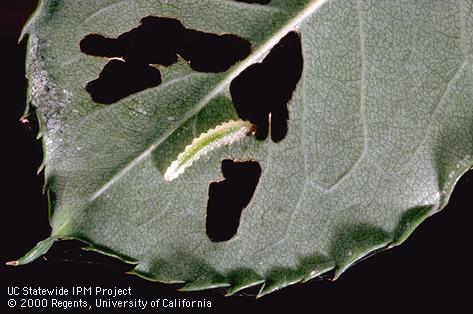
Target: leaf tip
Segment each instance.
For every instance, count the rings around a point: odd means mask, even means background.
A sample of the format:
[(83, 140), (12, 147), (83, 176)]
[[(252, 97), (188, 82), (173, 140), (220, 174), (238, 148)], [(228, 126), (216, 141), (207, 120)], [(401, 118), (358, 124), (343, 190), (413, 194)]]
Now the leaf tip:
[(30, 263), (35, 260), (39, 257), (47, 253), (47, 252), (53, 244), (57, 239), (56, 237), (51, 236), (42, 241), (38, 242), (35, 247), (28, 252), (22, 257), (17, 260), (11, 261), (6, 262), (6, 265), (12, 266), (16, 266), (23, 265)]

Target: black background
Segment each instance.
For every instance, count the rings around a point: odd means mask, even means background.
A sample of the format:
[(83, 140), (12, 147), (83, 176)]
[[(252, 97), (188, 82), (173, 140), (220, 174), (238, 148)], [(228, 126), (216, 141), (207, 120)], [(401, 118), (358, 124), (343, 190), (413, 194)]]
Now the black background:
[[(3, 140), (8, 144), (2, 148), (3, 165), (2, 210), (3, 233), (2, 242), (2, 278), (4, 302), (1, 306), (8, 312), (14, 312), (6, 306), (8, 286), (36, 286), (49, 287), (62, 286), (69, 288), (76, 285), (132, 288), (133, 296), (145, 299), (179, 297), (193, 300), (206, 299), (212, 301), (212, 309), (204, 310), (218, 312), (249, 309), (261, 310), (270, 308), (279, 310), (302, 309), (313, 312), (351, 310), (377, 311), (394, 310), (409, 312), (434, 306), (438, 310), (471, 310), (471, 240), (473, 176), (471, 171), (462, 177), (457, 185), (447, 208), (425, 221), (402, 246), (383, 252), (365, 260), (351, 268), (336, 281), (322, 280), (313, 280), (307, 283), (294, 285), (259, 299), (254, 299), (257, 289), (250, 289), (231, 297), (225, 297), (223, 289), (200, 292), (177, 292), (178, 286), (150, 282), (134, 276), (124, 274), (130, 266), (92, 252), (80, 250), (81, 244), (74, 241), (57, 242), (46, 256), (28, 265), (20, 267), (5, 266), (4, 262), (19, 257), (35, 245), (37, 241), (46, 238), (50, 232), (47, 216), (47, 203), (42, 191), (42, 174), (36, 176), (36, 171), (41, 161), (41, 143), (35, 140), (37, 129), (35, 121), (25, 125), (18, 122), (24, 108), (26, 84), (24, 73), (25, 41), (18, 45), (17, 40), (21, 27), (34, 9), (36, 0), (1, 1), (0, 34), (1, 38), (2, 86), (1, 90)], [(178, 312), (183, 310), (176, 309), (169, 311)]]

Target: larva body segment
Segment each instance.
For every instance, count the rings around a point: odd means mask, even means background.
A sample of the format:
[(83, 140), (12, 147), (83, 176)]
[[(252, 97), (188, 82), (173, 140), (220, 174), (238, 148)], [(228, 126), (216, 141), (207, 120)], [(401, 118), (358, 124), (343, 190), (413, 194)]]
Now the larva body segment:
[(173, 161), (164, 174), (164, 180), (171, 181), (176, 178), (185, 171), (185, 169), (192, 165), (193, 162), (197, 160), (202, 156), (224, 145), (229, 145), (242, 139), (254, 130), (254, 125), (247, 121), (239, 120), (230, 120), (202, 134), (197, 138), (194, 139), (191, 144), (187, 145), (183, 152), (180, 153), (175, 161)]

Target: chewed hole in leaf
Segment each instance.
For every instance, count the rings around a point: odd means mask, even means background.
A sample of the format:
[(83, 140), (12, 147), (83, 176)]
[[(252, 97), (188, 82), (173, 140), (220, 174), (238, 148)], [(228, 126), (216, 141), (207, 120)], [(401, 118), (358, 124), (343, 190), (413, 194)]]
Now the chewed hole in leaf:
[(261, 168), (258, 162), (252, 161), (237, 162), (232, 160), (222, 160), (222, 171), (225, 179), (218, 182), (212, 182), (209, 187), (209, 197), (207, 205), (206, 226), (207, 235), (213, 242), (219, 242), (228, 240), (236, 234), (239, 224), (242, 211), (249, 203), (252, 198), (261, 174)]
[(158, 86), (162, 81), (160, 71), (153, 67), (142, 63), (126, 62), (114, 59), (108, 62), (105, 66), (97, 79), (88, 83), (86, 89), (90, 94), (93, 100), (98, 103), (107, 104), (113, 103), (129, 95), (143, 90), (152, 87)]
[(128, 61), (169, 66), (177, 62), (178, 54), (189, 62), (194, 70), (202, 72), (221, 72), (226, 70), (235, 63), (245, 58), (251, 52), (251, 44), (246, 40), (235, 35), (229, 34), (217, 35), (186, 28), (177, 19), (149, 16), (142, 19), (140, 26), (120, 35), (116, 38), (110, 38), (97, 34), (88, 34), (80, 43), (82, 52), (90, 55), (106, 57), (118, 57)]
[(182, 57), (190, 63), (191, 68), (197, 71), (216, 73), (225, 71), (237, 62), (247, 57), (251, 51), (251, 46), (249, 42), (235, 35), (229, 34), (218, 35), (191, 30), (187, 30), (183, 39), (183, 43), (178, 53)]
[(300, 34), (294, 32), (290, 32), (273, 48), (263, 62), (254, 64), (246, 69), (231, 82), (230, 91), (235, 109), (240, 118), (251, 122), (257, 126), (256, 138), (262, 140), (266, 139), (270, 128), (271, 131), (271, 137), (274, 142), (281, 141), (287, 135), (289, 114), (288, 107), (288, 103), (301, 77), (303, 66), (303, 61)]
[[(186, 60), (194, 71), (216, 73), (226, 71), (235, 63), (247, 57), (251, 51), (251, 45), (249, 41), (232, 34), (224, 34), (220, 35), (208, 33), (186, 28), (177, 19), (149, 16), (142, 19), (139, 26), (114, 38), (109, 38), (99, 34), (90, 34), (80, 41), (81, 51), (86, 54), (96, 56), (121, 59), (126, 65), (122, 64), (118, 68), (117, 63), (112, 64), (116, 72), (112, 83), (103, 80), (102, 84), (96, 83), (95, 89), (88, 90), (96, 102), (110, 104), (135, 92), (159, 85), (159, 83), (149, 86), (136, 76), (130, 77), (130, 72), (137, 75), (141, 73), (146, 76), (151, 72), (150, 65), (170, 66), (177, 62), (179, 56)], [(103, 100), (93, 93), (113, 93)], [(154, 68), (155, 76), (160, 76), (159, 70)], [(126, 86), (131, 83), (136, 86)], [(104, 71), (109, 69), (105, 66)]]

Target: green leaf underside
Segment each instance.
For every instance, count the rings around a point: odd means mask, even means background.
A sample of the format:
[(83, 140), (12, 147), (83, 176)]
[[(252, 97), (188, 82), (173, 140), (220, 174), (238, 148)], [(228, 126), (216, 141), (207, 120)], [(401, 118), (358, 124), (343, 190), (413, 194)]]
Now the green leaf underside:
[[(184, 291), (229, 286), (229, 295), (244, 288), (264, 282), (260, 296), (290, 284), (312, 278), (332, 269), (339, 275), (354, 262), (376, 250), (401, 243), (425, 218), (444, 207), (458, 178), (473, 165), (473, 3), (469, 1), (342, 1), (274, 0), (265, 6), (222, 0), (129, 1), (107, 0), (62, 1), (43, 0), (24, 30), (29, 36), (27, 68), (29, 80), (29, 99), (39, 113), (45, 149), (46, 187), (55, 195), (51, 223), (54, 237), (69, 237), (86, 241), (99, 250), (138, 263), (133, 272), (149, 279), (165, 282), (185, 282)], [(137, 26), (141, 18), (150, 15), (177, 18), (188, 28), (220, 34), (229, 32), (252, 42), (252, 55), (222, 74), (194, 73), (184, 61), (162, 70), (163, 82), (160, 86), (137, 93), (109, 106), (93, 103), (83, 87), (97, 77), (107, 60), (81, 54), (78, 43), (88, 33), (98, 33), (114, 37)], [(197, 161), (175, 180), (168, 182), (163, 177), (165, 170), (194, 138), (225, 121), (238, 118), (231, 104), (228, 88), (232, 78), (253, 63), (259, 62), (286, 33), (293, 30), (301, 33), (304, 62), (302, 77), (289, 104), (288, 134), (282, 142), (260, 142), (248, 137), (230, 147), (222, 146)], [(237, 235), (228, 242), (215, 243), (206, 238), (205, 217), (209, 182), (223, 179), (219, 165), (223, 158), (258, 161), (263, 171), (252, 200), (242, 214)]]

